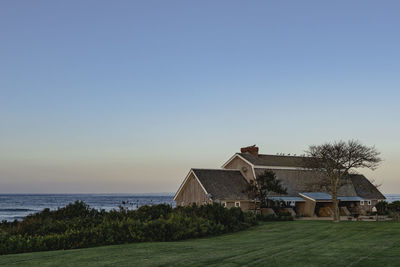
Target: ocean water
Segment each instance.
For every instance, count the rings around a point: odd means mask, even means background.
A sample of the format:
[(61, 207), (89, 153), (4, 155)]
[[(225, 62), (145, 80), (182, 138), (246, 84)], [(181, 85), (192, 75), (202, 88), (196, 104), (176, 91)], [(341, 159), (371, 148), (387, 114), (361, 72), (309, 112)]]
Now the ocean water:
[(8, 221), (19, 220), (30, 214), (38, 212), (46, 208), (55, 209), (66, 206), (68, 204), (77, 200), (83, 201), (92, 208), (109, 210), (116, 209), (121, 205), (128, 208), (133, 209), (145, 205), (161, 204), (162, 203), (168, 204), (175, 206), (172, 195), (164, 195), (152, 194), (146, 195), (124, 194), (0, 194), (0, 221), (6, 220)]
[[(0, 194), (0, 221), (4, 220), (11, 221), (16, 219), (19, 220), (28, 215), (42, 210), (46, 208), (55, 209), (66, 206), (68, 204), (77, 200), (83, 201), (91, 207), (98, 209), (103, 209), (108, 210), (117, 209), (121, 205), (133, 209), (145, 205), (149, 205), (165, 203), (174, 206), (173, 195), (160, 195), (152, 194), (146, 195), (124, 194)], [(387, 202), (400, 201), (400, 194), (386, 194)]]
[(387, 199), (386, 201), (390, 203), (394, 201), (400, 201), (400, 194), (384, 194)]

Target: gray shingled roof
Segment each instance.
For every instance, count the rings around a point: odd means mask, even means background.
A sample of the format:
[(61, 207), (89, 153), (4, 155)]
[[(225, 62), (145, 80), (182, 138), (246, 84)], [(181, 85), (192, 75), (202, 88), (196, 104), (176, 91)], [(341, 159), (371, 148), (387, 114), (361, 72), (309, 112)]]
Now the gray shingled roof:
[[(272, 169), (272, 170), (276, 175), (288, 192), (287, 197), (291, 196), (292, 197), (298, 196), (298, 193), (305, 192), (322, 192), (329, 193), (329, 180), (323, 173), (311, 170), (294, 170)], [(349, 178), (344, 180), (338, 191), (338, 196), (347, 197), (360, 197), (366, 199), (385, 199), (381, 192), (374, 186), (362, 175), (350, 175)], [(255, 172), (257, 176), (263, 173), (268, 168), (255, 168)]]
[(192, 169), (195, 174), (208, 193), (211, 194), (213, 199), (226, 200), (247, 200), (249, 199), (247, 191), (249, 187), (249, 184), (239, 170), (210, 169)]
[(359, 174), (354, 174), (349, 176), (354, 186), (356, 192), (358, 196), (359, 196), (366, 199), (385, 199), (384, 195), (363, 175)]
[(288, 156), (272, 155), (260, 154), (256, 157), (249, 153), (236, 153), (241, 156), (253, 164), (259, 166), (271, 166), (292, 167), (304, 167), (305, 165), (305, 161), (306, 157), (296, 156)]

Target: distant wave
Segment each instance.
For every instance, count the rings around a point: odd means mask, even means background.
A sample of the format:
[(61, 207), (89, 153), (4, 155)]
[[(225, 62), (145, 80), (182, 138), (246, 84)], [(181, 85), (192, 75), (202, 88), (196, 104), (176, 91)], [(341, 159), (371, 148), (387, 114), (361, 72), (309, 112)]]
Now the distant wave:
[(37, 211), (37, 210), (22, 208), (0, 208), (0, 212), (4, 211), (9, 212), (24, 212), (33, 211)]
[(386, 200), (388, 202), (400, 201), (400, 194), (385, 194)]

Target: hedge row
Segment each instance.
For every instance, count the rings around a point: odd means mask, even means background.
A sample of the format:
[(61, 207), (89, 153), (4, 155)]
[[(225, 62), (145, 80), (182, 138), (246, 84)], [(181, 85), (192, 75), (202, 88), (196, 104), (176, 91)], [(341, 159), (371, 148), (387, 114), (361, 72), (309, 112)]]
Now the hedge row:
[(226, 209), (219, 205), (209, 205), (172, 208), (167, 205), (144, 206), (136, 210), (130, 210), (123, 208), (107, 212), (103, 210), (99, 211), (91, 208), (84, 203), (79, 201), (54, 211), (46, 209), (39, 213), (26, 217), (23, 221), (5, 222), (0, 222), (0, 254), (78, 248), (135, 242), (154, 241), (171, 241), (215, 235), (243, 230), (257, 223), (256, 217), (250, 213), (245, 213), (239, 208)]

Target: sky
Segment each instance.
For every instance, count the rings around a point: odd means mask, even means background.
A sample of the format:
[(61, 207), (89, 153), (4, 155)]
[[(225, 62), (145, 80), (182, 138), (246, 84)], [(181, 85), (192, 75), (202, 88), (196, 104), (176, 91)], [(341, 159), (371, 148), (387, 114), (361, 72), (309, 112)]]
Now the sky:
[(100, 1), (26, 1), (2, 0), (0, 7), (0, 193), (124, 193), (175, 192), (191, 168), (218, 168), (243, 146), (257, 144), (263, 154), (290, 153), (302, 154), (311, 145), (330, 141), (356, 139), (369, 146), (376, 146), (384, 160), (376, 171), (360, 170), (370, 179), (382, 184), (380, 190), (385, 193), (400, 193), (400, 30), (399, 1), (214, 1)]

